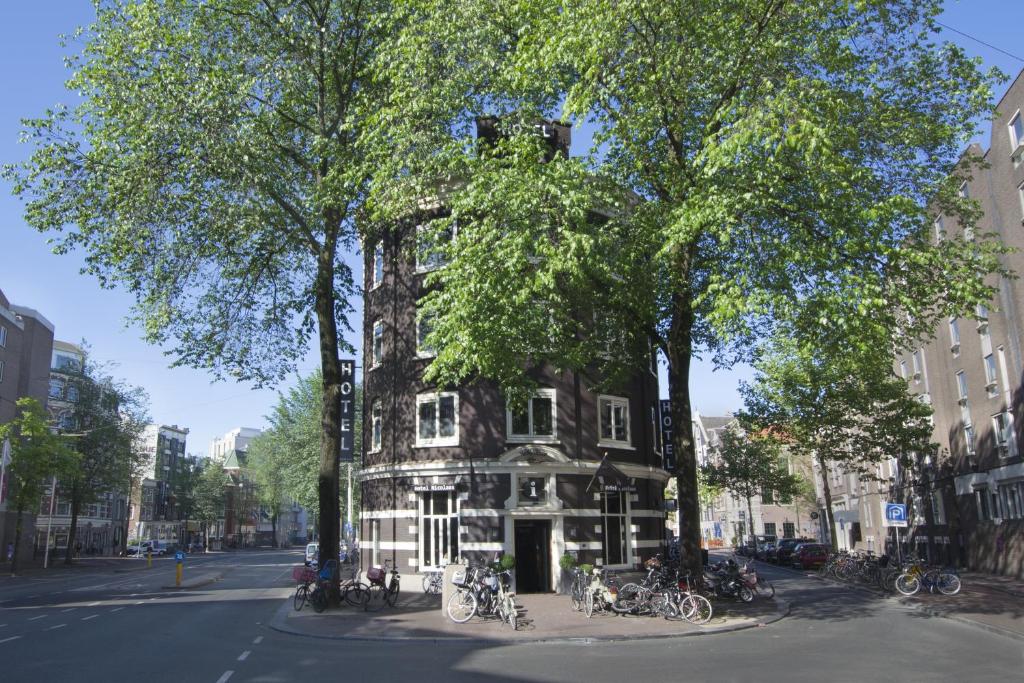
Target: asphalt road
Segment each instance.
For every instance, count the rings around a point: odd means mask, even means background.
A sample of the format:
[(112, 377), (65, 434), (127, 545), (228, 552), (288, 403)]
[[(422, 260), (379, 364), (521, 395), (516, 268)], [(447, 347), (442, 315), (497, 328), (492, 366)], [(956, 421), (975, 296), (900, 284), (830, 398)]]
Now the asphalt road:
[(286, 635), (268, 628), (269, 621), (290, 595), (290, 568), (302, 560), (299, 550), (229, 554), (189, 559), (186, 577), (209, 572), (224, 573), (218, 582), (185, 593), (160, 588), (173, 582), (173, 561), (159, 559), (152, 570), (69, 572), (0, 583), (0, 682), (47, 681), (163, 681), (211, 683), (309, 681), (485, 681), (489, 683), (585, 681), (591, 683), (633, 681), (828, 681), (1019, 681), (1024, 679), (1024, 643), (958, 623), (928, 616), (907, 607), (783, 570), (767, 570), (782, 595), (793, 603), (791, 616), (767, 627), (721, 635), (638, 642), (591, 644), (542, 643), (500, 646), (349, 642)]

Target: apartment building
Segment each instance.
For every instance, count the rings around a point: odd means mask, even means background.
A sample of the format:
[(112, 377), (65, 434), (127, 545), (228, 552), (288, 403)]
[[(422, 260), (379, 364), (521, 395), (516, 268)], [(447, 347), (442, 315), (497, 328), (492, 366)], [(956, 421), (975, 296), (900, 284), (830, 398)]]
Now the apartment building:
[[(54, 325), (36, 310), (11, 303), (0, 289), (0, 424), (11, 421), (17, 414), (16, 404), (18, 399), (25, 397), (35, 398), (41, 405), (46, 405), (50, 362), (53, 349)], [(0, 547), (4, 548), (14, 540), (15, 514), (8, 514), (8, 485), (6, 467), (9, 457), (9, 444), (0, 442)], [(34, 535), (35, 515), (33, 509), (25, 515), (21, 547), (18, 552), (24, 556), (31, 552)]]
[[(900, 492), (912, 506), (911, 546), (933, 559), (952, 562), (978, 570), (1024, 577), (1024, 464), (1020, 448), (1024, 410), (1022, 394), (1024, 315), (1024, 284), (1018, 279), (999, 279), (997, 296), (987, 305), (979, 307), (969, 316), (944, 320), (933, 341), (895, 360), (898, 368), (915, 392), (934, 407), (934, 439), (940, 446), (936, 453), (920, 454), (917, 471), (903, 474)], [(1024, 72), (1020, 73), (997, 105), (988, 150), (973, 145), (966, 153), (982, 156), (987, 165), (965, 178), (959, 192), (979, 202), (983, 214), (974, 232), (990, 232), (1016, 251), (1005, 256), (1003, 264), (1019, 275), (1024, 269)], [(934, 215), (933, 240), (943, 240), (958, 234), (973, 240), (951, 216)]]
[(145, 459), (140, 481), (133, 486), (131, 512), (129, 524), (129, 536), (134, 539), (147, 540), (159, 540), (169, 544), (184, 543), (186, 531), (183, 513), (178, 504), (194, 464), (186, 454), (186, 441), (189, 429), (173, 425), (149, 424), (144, 430), (138, 445)]

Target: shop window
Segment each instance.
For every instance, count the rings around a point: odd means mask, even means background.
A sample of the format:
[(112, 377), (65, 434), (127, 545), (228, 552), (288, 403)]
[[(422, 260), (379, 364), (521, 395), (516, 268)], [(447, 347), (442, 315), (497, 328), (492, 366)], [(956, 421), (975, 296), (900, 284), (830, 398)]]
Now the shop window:
[(458, 558), (459, 554), (458, 545), (459, 529), (456, 492), (445, 492), (433, 491), (421, 493), (420, 505), (419, 543), (420, 551), (419, 564), (421, 568), (430, 567), (439, 567)]
[(628, 446), (630, 442), (629, 407), (628, 399), (610, 396), (599, 396), (599, 445), (618, 446)]
[(509, 441), (553, 441), (556, 437), (556, 393), (554, 389), (538, 389), (535, 395), (529, 399), (523, 407), (513, 410), (507, 409), (507, 433)]
[(417, 431), (416, 446), (451, 446), (458, 445), (458, 394), (453, 392), (424, 394), (417, 396)]
[(602, 505), (603, 557), (605, 566), (616, 566), (627, 565), (630, 561), (627, 538), (628, 530), (627, 504), (624, 492), (604, 492), (602, 496)]

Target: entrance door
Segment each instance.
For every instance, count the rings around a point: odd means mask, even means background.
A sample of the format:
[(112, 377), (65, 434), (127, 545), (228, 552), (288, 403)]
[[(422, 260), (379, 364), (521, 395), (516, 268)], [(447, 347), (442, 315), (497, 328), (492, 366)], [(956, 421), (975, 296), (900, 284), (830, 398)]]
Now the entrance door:
[(550, 592), (550, 546), (551, 524), (550, 520), (515, 520), (514, 525), (516, 566), (515, 571), (517, 592), (522, 593)]

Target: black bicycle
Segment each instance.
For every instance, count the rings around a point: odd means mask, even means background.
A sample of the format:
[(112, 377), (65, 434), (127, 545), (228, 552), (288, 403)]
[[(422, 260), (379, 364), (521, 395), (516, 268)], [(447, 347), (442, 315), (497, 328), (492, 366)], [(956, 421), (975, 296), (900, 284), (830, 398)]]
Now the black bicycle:
[(367, 578), (369, 582), (368, 596), (363, 606), (366, 611), (376, 611), (387, 605), (393, 608), (397, 603), (400, 591), (400, 575), (396, 567), (391, 564), (390, 560), (385, 560), (383, 567), (372, 567), (367, 572)]

